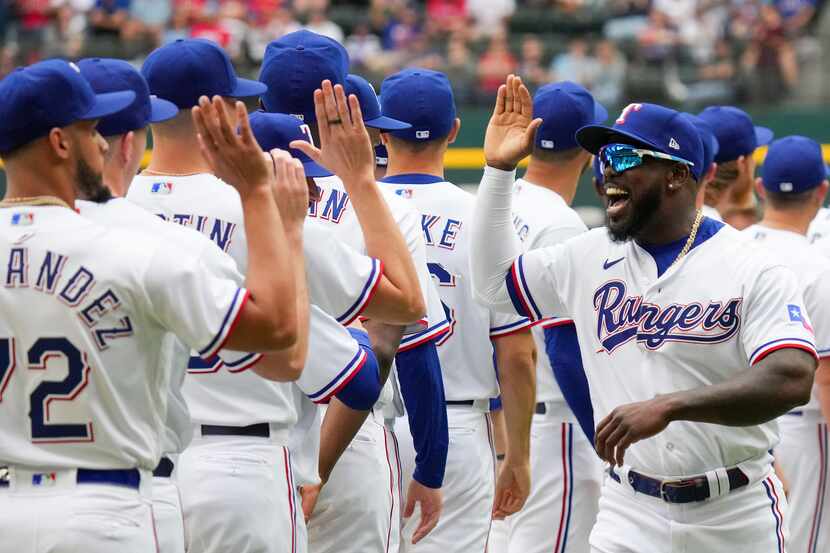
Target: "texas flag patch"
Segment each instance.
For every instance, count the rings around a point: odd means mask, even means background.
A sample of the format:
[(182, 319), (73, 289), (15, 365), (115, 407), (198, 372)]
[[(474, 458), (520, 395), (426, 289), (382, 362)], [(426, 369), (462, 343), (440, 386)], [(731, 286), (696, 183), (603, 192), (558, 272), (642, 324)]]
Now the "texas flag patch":
[(151, 189), (151, 193), (156, 194), (171, 194), (173, 190), (173, 183), (169, 182), (157, 182), (152, 184)]
[(789, 304), (788, 307), (789, 321), (800, 323), (803, 327), (812, 333), (814, 332), (812, 328), (803, 315), (801, 309), (798, 305)]
[(29, 226), (34, 224), (34, 213), (30, 212), (19, 212), (13, 214), (11, 220), (11, 226)]

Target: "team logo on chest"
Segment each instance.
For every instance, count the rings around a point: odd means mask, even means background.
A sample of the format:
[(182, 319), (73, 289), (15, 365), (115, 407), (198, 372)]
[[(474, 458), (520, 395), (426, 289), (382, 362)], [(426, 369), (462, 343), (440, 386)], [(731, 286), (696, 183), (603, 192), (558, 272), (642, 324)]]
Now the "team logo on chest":
[(664, 306), (644, 302), (641, 296), (627, 296), (625, 282), (613, 279), (596, 290), (593, 300), (597, 318), (597, 335), (605, 351), (610, 354), (615, 349), (633, 339), (651, 350), (659, 349), (667, 342), (684, 342), (702, 344), (712, 344), (727, 341), (737, 333), (740, 327), (742, 298), (733, 298), (726, 301), (710, 301), (707, 306), (700, 302), (685, 304), (674, 303)]

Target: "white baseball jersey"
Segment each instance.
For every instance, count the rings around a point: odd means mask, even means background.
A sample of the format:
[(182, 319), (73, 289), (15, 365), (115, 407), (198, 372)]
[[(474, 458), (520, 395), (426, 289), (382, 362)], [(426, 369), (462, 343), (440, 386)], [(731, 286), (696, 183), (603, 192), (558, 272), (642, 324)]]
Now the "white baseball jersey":
[[(825, 251), (823, 255), (816, 255), (816, 249), (822, 250), (819, 246), (811, 247), (806, 236), (792, 232), (770, 228), (756, 223), (743, 231), (771, 252), (774, 258), (792, 269), (796, 275), (801, 286), (804, 302), (814, 332), (816, 347), (820, 357), (830, 356), (830, 285), (830, 261), (826, 256), (830, 255), (830, 250)], [(799, 409), (820, 411), (817, 389), (814, 385), (810, 402)]]
[(824, 237), (830, 237), (830, 208), (822, 207), (819, 210), (816, 216), (811, 223), (808, 230), (807, 237), (809, 242), (813, 243)]
[[(247, 267), (247, 245), (244, 234), (240, 234), (244, 224), (241, 202), (237, 191), (211, 174), (200, 174), (186, 177), (165, 177), (139, 176), (135, 178), (128, 193), (129, 199), (167, 220), (194, 227), (206, 234), (234, 259), (242, 273)], [(297, 423), (298, 415), (289, 385), (263, 381), (253, 373), (237, 374), (232, 370), (223, 370), (208, 362), (195, 368), (192, 362), (189, 372), (193, 377), (185, 380), (184, 392), (194, 420), (199, 423), (238, 426), (267, 422), (289, 427)], [(310, 322), (309, 353), (305, 369), (296, 383), (310, 399), (320, 402), (328, 399), (363, 366), (366, 359), (365, 353), (342, 325), (318, 305), (311, 305)], [(348, 319), (356, 316), (379, 279), (380, 266), (375, 260), (367, 259), (358, 267), (321, 269), (329, 258), (321, 250), (330, 244), (313, 239), (304, 241), (308, 274), (311, 281), (310, 290), (324, 290), (326, 286), (342, 288), (352, 282), (352, 292), (335, 294), (343, 310), (335, 315)], [(321, 284), (313, 283), (316, 275), (340, 274), (343, 278)], [(346, 275), (359, 275), (356, 280), (346, 280)], [(335, 256), (340, 262), (344, 262), (345, 256)], [(317, 304), (317, 297), (311, 297), (312, 302)]]
[[(778, 348), (801, 348), (816, 356), (813, 336), (797, 279), (790, 269), (776, 262), (748, 237), (726, 224), (659, 277), (654, 257), (634, 242), (612, 243), (605, 228), (595, 229), (555, 247), (525, 253), (515, 261), (508, 278), (521, 309), (537, 319), (563, 312), (573, 314), (597, 420), (601, 420), (619, 405), (651, 399), (656, 395), (714, 384), (735, 377)], [(757, 473), (762, 475), (769, 462), (768, 452), (779, 441), (776, 421), (748, 427), (727, 427), (682, 421), (673, 423), (657, 436), (634, 444), (627, 450), (626, 459), (635, 469), (656, 475), (692, 475), (748, 461), (758, 461)]]
[(718, 221), (722, 221), (722, 218), (720, 214), (717, 209), (711, 206), (704, 204), (701, 208), (703, 215), (710, 218)]
[[(414, 209), (395, 194), (381, 188), (392, 215), (403, 235), (414, 262), (427, 309), (426, 319), (421, 327), (413, 326), (401, 340), (401, 350), (409, 349), (446, 333), (450, 327), (438, 292), (431, 278), (427, 265), (424, 240), (421, 235), (420, 217)], [(354, 211), (349, 205), (349, 197), (340, 178), (336, 176), (315, 178), (321, 193), (321, 199), (311, 204), (308, 216), (337, 229), (336, 236), (357, 251), (365, 253), (366, 247), (359, 221)]]
[(425, 244), (428, 267), (433, 278), (437, 281), (440, 296), (450, 320), (451, 330), (437, 342), (447, 401), (496, 398), (499, 390), (490, 339), (510, 334), (530, 327), (532, 323), (527, 318), (502, 314), (487, 309), (475, 301), (469, 276), (469, 252), (470, 240), (468, 228), (475, 201), (474, 196), (450, 183), (428, 175), (411, 175), (407, 183), (403, 183), (404, 177), (396, 178), (394, 182), (382, 182), (381, 186), (393, 192), (415, 207), (421, 215), (421, 226)]
[[(148, 233), (155, 237), (169, 241), (187, 251), (204, 250), (204, 269), (221, 278), (228, 278), (241, 285), (244, 279), (229, 256), (216, 248), (205, 247), (212, 244), (210, 240), (200, 233), (182, 226), (166, 222), (127, 200), (118, 198), (103, 204), (84, 201), (76, 201), (76, 207), (82, 216), (109, 228), (125, 228)], [(189, 411), (182, 393), (182, 388), (191, 355), (190, 350), (175, 335), (171, 334), (163, 339), (161, 347), (162, 357), (170, 368), (172, 381), (169, 391), (167, 415), (163, 444), (163, 453), (179, 453), (188, 445), (192, 437), (192, 425)], [(242, 353), (223, 349), (216, 355), (214, 366), (223, 366), (236, 372), (241, 372), (252, 366), (262, 358), (261, 354)]]
[(5, 259), (0, 304), (7, 315), (0, 324), (0, 391), (0, 426), (4, 435), (0, 445), (0, 459), (13, 464), (62, 468), (154, 468), (161, 454), (161, 436), (165, 423), (171, 372), (158, 346), (170, 331), (208, 358), (220, 351), (249, 294), (232, 280), (218, 278), (205, 269), (205, 248), (186, 251), (148, 233), (106, 228), (62, 207), (22, 207), (0, 210), (0, 255)]
[[(588, 230), (581, 218), (565, 201), (559, 194), (542, 186), (538, 186), (518, 178), (513, 189), (513, 202), (514, 224), (526, 251), (555, 245)], [(532, 331), (538, 352), (537, 371), (537, 402), (554, 401), (564, 403), (564, 397), (554, 377), (549, 357), (547, 357), (543, 329), (574, 322), (564, 313), (559, 317), (547, 319), (534, 327)]]

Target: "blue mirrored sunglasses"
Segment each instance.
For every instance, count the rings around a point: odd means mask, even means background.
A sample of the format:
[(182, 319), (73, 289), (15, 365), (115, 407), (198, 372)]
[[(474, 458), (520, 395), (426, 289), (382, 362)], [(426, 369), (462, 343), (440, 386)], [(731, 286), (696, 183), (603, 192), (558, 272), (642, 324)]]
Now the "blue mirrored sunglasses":
[(602, 147), (599, 152), (600, 168), (604, 174), (606, 167), (610, 167), (616, 173), (621, 173), (628, 170), (642, 165), (644, 156), (649, 156), (655, 158), (668, 160), (685, 164), (692, 167), (694, 164), (687, 160), (668, 154), (651, 150), (643, 149), (630, 145), (618, 143), (613, 143)]

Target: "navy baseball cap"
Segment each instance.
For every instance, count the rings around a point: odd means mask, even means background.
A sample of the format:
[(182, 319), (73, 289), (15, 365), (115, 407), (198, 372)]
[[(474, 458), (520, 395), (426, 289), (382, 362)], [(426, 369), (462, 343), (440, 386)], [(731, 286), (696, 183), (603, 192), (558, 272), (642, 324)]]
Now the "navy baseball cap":
[(757, 147), (770, 143), (774, 136), (774, 132), (765, 127), (755, 126), (747, 113), (735, 107), (727, 106), (714, 106), (706, 108), (698, 115), (710, 125), (719, 143), (719, 151), (715, 158), (715, 162), (719, 163), (728, 162), (753, 153)]
[(421, 141), (447, 137), (452, 130), (456, 116), (454, 97), (450, 82), (444, 73), (422, 68), (405, 69), (386, 78), (381, 85), (381, 102), (383, 115), (409, 123), (412, 128), (390, 132), (393, 136), (410, 141)]
[(376, 159), (376, 166), (380, 166), (384, 167), (388, 166), (388, 152), (386, 146), (383, 144), (379, 144), (374, 147)]
[(268, 92), (262, 95), (262, 104), (267, 112), (291, 114), (307, 122), (316, 122), (313, 93), (321, 86), (322, 81), (329, 79), (333, 84), (344, 84), (349, 65), (348, 53), (340, 43), (328, 37), (306, 30), (300, 30), (286, 35), (272, 42), (267, 46), (258, 80), (268, 85)]
[(37, 139), (46, 136), (53, 128), (66, 126), (81, 120), (94, 120), (114, 114), (128, 107), (135, 99), (135, 93), (130, 90), (121, 90), (97, 95), (76, 64), (56, 59), (44, 61), (16, 69), (0, 82), (0, 153), (8, 153)]
[(719, 144), (712, 128), (706, 121), (698, 116), (692, 114), (684, 113), (695, 127), (699, 134), (703, 148), (703, 163), (702, 170), (704, 173), (709, 170), (719, 150)]
[(674, 156), (691, 163), (690, 171), (698, 181), (703, 173), (703, 145), (697, 130), (691, 122), (679, 112), (659, 105), (646, 103), (633, 103), (624, 109), (612, 127), (600, 125), (587, 125), (576, 132), (576, 140), (585, 149), (596, 155), (603, 146), (613, 143), (629, 143)]
[(211, 97), (215, 95), (232, 98), (242, 98), (259, 96), (267, 90), (267, 86), (257, 81), (238, 78), (226, 52), (216, 43), (203, 39), (180, 39), (154, 50), (147, 58), (142, 67), (141, 72), (148, 84), (151, 93), (173, 103), (180, 109), (189, 109), (197, 105), (201, 96)]
[(761, 170), (761, 178), (765, 189), (781, 193), (799, 193), (818, 187), (828, 176), (827, 167), (824, 161), (822, 150), (820, 145), (812, 139), (802, 136), (787, 136), (771, 143)]
[(119, 135), (145, 128), (151, 123), (158, 123), (175, 117), (179, 111), (177, 106), (171, 102), (151, 96), (146, 81), (134, 67), (124, 60), (94, 58), (79, 61), (78, 65), (83, 75), (97, 94), (131, 89), (135, 94), (135, 99), (128, 108), (100, 120), (97, 127), (100, 134), (105, 137)]
[(310, 130), (302, 121), (292, 115), (269, 113), (262, 111), (256, 111), (249, 116), (251, 128), (256, 139), (264, 151), (269, 151), (275, 148), (287, 151), (295, 158), (302, 162), (307, 177), (330, 177), (332, 173), (312, 160), (305, 154), (299, 150), (290, 148), (289, 144), (293, 141), (300, 140), (313, 143)]
[(358, 98), (364, 122), (367, 127), (375, 128), (384, 131), (401, 130), (410, 128), (411, 124), (388, 117), (382, 115), (380, 101), (372, 85), (365, 78), (352, 74), (346, 75), (345, 88), (346, 95), (354, 94)]
[(536, 133), (535, 146), (550, 151), (565, 151), (579, 146), (575, 138), (576, 131), (587, 125), (604, 123), (608, 117), (608, 111), (593, 98), (588, 90), (578, 84), (568, 81), (546, 84), (535, 93), (533, 100), (533, 118), (540, 118), (544, 120)]

